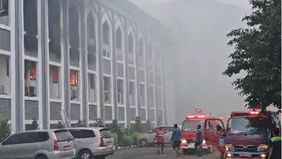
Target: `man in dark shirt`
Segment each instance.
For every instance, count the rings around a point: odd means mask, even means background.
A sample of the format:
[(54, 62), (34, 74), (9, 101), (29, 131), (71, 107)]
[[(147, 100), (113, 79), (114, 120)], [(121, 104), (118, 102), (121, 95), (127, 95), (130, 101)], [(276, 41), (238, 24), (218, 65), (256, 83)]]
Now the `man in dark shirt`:
[(274, 135), (271, 139), (270, 144), (270, 149), (271, 147), (270, 152), (269, 159), (281, 159), (281, 139), (280, 130), (277, 128), (273, 131)]
[(202, 149), (203, 137), (203, 133), (201, 129), (201, 125), (198, 125), (197, 127), (196, 134), (195, 147), (196, 153), (197, 151), (198, 156), (202, 156)]
[(179, 156), (180, 153), (180, 149), (181, 137), (181, 131), (179, 127), (178, 128), (177, 124), (174, 124), (174, 128), (172, 134), (171, 140), (173, 144), (173, 148)]

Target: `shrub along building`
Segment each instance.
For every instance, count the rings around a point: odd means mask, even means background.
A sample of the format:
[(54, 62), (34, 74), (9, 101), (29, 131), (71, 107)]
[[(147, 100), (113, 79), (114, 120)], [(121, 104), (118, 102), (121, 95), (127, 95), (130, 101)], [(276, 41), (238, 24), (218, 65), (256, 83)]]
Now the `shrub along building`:
[(117, 119), (119, 124), (126, 127), (134, 122), (135, 118), (139, 116), (144, 124), (148, 119), (154, 124), (165, 123), (165, 110), (162, 59), (162, 55), (159, 50), (162, 45), (160, 24), (141, 10), (126, 0), (14, 0), (0, 0), (0, 118), (8, 118), (13, 132), (29, 129), (33, 119), (38, 120), (39, 129), (56, 128), (59, 121), (66, 121), (67, 117), (72, 125), (83, 119), (88, 124), (93, 125), (96, 119), (100, 118), (106, 123), (111, 123), (113, 119)]

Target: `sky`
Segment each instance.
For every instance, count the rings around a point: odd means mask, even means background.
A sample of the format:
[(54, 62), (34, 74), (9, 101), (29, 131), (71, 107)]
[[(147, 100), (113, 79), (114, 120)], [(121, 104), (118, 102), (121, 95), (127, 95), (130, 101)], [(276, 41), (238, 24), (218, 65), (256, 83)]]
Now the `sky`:
[(234, 79), (229, 78), (222, 75), (229, 61), (228, 56), (235, 49), (227, 45), (228, 39), (226, 35), (230, 30), (245, 26), (241, 20), (244, 16), (251, 13), (251, 7), (247, 0), (129, 0), (149, 14), (157, 19), (170, 31), (168, 33), (173, 43), (165, 49), (173, 50), (170, 53), (165, 55), (164, 66), (165, 64), (165, 71), (166, 103), (168, 111), (168, 121), (173, 122), (179, 122), (188, 114), (194, 113), (195, 108), (202, 108), (204, 112), (216, 115), (227, 115), (232, 111), (245, 110), (244, 105), (243, 98), (238, 95), (238, 91), (235, 91), (231, 83)]

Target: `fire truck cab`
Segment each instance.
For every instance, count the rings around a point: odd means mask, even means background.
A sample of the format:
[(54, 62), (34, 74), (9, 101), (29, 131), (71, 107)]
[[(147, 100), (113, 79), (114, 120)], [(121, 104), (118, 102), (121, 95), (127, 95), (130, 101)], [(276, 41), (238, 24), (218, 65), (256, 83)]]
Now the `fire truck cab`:
[[(273, 128), (280, 128), (280, 123), (278, 117), (273, 113), (268, 112), (252, 111), (247, 112), (232, 112), (227, 124), (226, 130), (221, 119), (209, 119), (205, 120), (204, 127), (204, 136), (206, 143), (211, 144), (218, 149), (222, 153), (221, 158), (226, 159), (241, 159), (245, 158), (260, 159), (267, 158), (269, 151), (269, 140), (271, 137), (271, 133)], [(220, 126), (222, 133), (219, 133), (219, 129), (215, 128)]]
[[(186, 117), (182, 123), (181, 132), (181, 143), (180, 147), (185, 155), (186, 154), (187, 154), (189, 150), (195, 150), (195, 146), (196, 130), (198, 125), (201, 125), (203, 130), (205, 122), (205, 120), (209, 119), (208, 115), (201, 114), (198, 114), (194, 115), (190, 115), (186, 116)], [(212, 152), (212, 146), (211, 144), (207, 144), (205, 140), (203, 142), (203, 149), (207, 152)]]

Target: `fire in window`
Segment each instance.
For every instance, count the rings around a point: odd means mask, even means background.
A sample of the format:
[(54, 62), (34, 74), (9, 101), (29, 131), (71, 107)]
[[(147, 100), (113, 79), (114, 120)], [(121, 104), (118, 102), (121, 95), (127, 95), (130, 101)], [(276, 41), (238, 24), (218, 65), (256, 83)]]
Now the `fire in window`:
[(71, 70), (70, 73), (70, 82), (71, 86), (77, 86), (78, 82), (78, 72), (73, 70)]
[(52, 71), (53, 83), (58, 83), (59, 79), (59, 69), (56, 67), (52, 67)]

